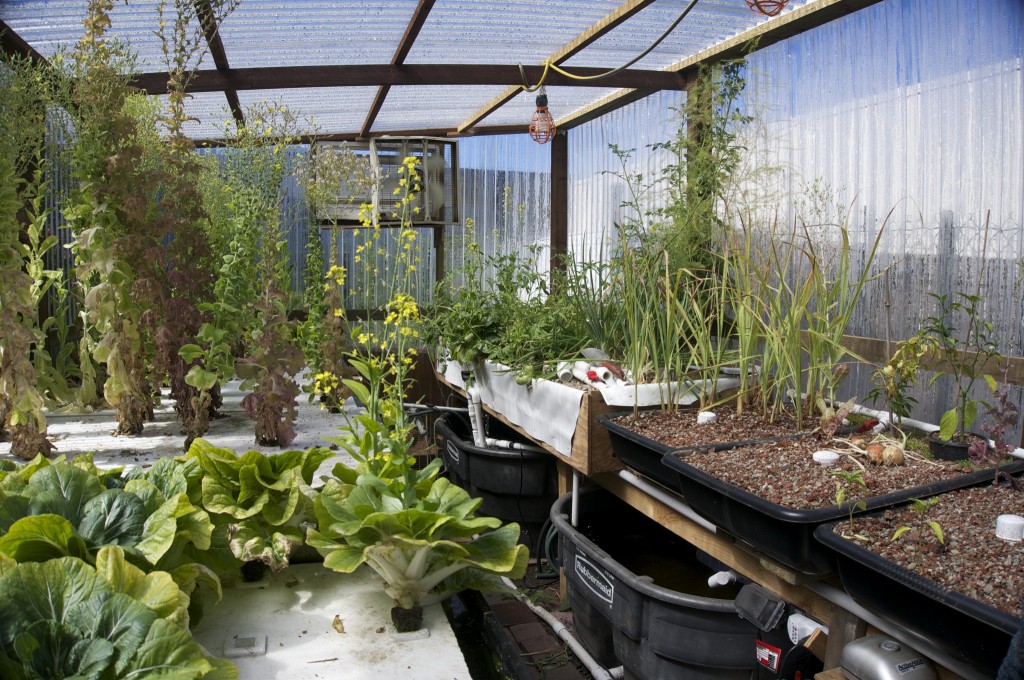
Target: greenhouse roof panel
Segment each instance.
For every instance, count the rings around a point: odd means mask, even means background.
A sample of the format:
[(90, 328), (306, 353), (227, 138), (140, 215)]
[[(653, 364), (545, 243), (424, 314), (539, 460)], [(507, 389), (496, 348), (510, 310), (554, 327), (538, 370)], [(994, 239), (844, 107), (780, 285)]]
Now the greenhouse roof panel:
[[(242, 0), (216, 31), (203, 31), (193, 19), (201, 47), (210, 47), (189, 86), (201, 122), (192, 126), (203, 139), (219, 136), (226, 108), (235, 120), (243, 120), (245, 105), (267, 98), (283, 101), (301, 118), (313, 117), (323, 133), (343, 138), (419, 130), (456, 135), (525, 130), (534, 109), (534, 97), (522, 95), (523, 75), (517, 66), (531, 69), (526, 80), (531, 86), (540, 81), (545, 61), (563, 65), (570, 75), (548, 71), (547, 86), (552, 114), (564, 129), (576, 126), (654, 91), (683, 89), (685, 81), (674, 73), (708, 57), (738, 55), (744, 42), (756, 38), (763, 47), (879, 1), (875, 0), (793, 0), (774, 20), (751, 11), (747, 0), (698, 0), (689, 15), (646, 55), (615, 76), (616, 81), (579, 81), (580, 69), (608, 70), (621, 68), (655, 42), (687, 6), (688, 0)], [(89, 0), (0, 0), (0, 29), (8, 29), (0, 43), (4, 50), (49, 59), (63, 46), (71, 50), (81, 37)], [(160, 0), (114, 2), (110, 35), (128, 41), (138, 58), (136, 84), (153, 95), (166, 93), (167, 67), (158, 35)], [(173, 22), (173, 4), (168, 1), (167, 20)]]
[[(219, 91), (211, 93), (197, 93), (185, 101), (185, 114), (190, 118), (184, 124), (183, 129), (185, 134), (193, 139), (221, 139), (224, 135), (225, 124), (230, 122), (231, 117), (225, 95)], [(166, 109), (167, 103), (167, 95), (159, 96), (162, 104)]]

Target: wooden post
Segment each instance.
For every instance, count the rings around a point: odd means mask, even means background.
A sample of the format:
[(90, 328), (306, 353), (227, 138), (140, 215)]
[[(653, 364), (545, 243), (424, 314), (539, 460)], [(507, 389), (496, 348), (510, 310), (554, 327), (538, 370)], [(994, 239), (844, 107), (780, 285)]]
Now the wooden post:
[(549, 277), (552, 291), (555, 290), (560, 273), (565, 271), (565, 258), (568, 248), (568, 151), (567, 132), (559, 131), (552, 140), (551, 155), (551, 204), (550, 247), (550, 272)]

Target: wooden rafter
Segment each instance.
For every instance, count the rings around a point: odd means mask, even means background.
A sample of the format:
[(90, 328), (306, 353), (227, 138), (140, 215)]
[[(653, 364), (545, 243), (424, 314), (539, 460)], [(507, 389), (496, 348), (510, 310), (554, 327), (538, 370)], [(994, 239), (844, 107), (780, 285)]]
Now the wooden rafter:
[[(281, 89), (386, 85), (496, 85), (522, 82), (520, 68), (514, 65), (442, 64), (354, 65), (266, 67), (232, 69), (227, 75), (218, 70), (201, 70), (196, 72), (188, 87), (189, 92), (216, 92), (231, 88), (238, 90)], [(683, 80), (678, 73), (647, 70), (626, 70), (599, 81), (576, 81), (550, 71), (545, 82), (552, 85), (571, 85), (579, 87), (631, 87), (657, 89), (684, 89)], [(133, 79), (133, 84), (151, 94), (161, 94), (166, 91), (167, 73), (144, 73)], [(540, 78), (544, 68), (538, 66), (524, 67), (528, 78)], [(601, 73), (606, 69), (576, 68), (574, 72), (584, 75)]]
[(245, 122), (244, 115), (237, 93), (237, 89), (231, 86), (231, 71), (224, 46), (220, 36), (210, 0), (195, 0), (195, 8), (216, 68), (216, 72), (225, 79), (226, 85), (222, 89), (236, 123), (240, 126), (244, 126)]
[[(653, 2), (653, 0), (629, 0), (607, 15), (549, 57), (548, 61), (557, 65), (563, 63), (582, 50)], [(461, 132), (474, 126), (486, 117), (511, 100), (523, 89), (519, 86), (509, 88), (497, 96), (467, 119), (458, 125), (458, 130)], [(560, 84), (549, 74), (546, 83), (551, 85)], [(618, 87), (615, 85), (609, 85), (606, 79), (599, 84), (604, 87)], [(530, 78), (530, 82), (536, 83), (539, 78)], [(581, 81), (571, 81), (574, 85), (579, 85)], [(582, 74), (583, 69), (574, 69)]]
[(0, 20), (0, 51), (4, 54), (28, 57), (35, 65), (43, 65), (49, 62), (15, 31), (4, 22)]
[[(391, 60), (392, 65), (402, 64), (408, 55), (436, 0), (420, 0), (412, 16), (404, 34)], [(390, 85), (381, 84), (371, 105), (360, 131), (360, 137), (368, 136), (375, 120), (379, 113), (390, 89)]]
[[(664, 71), (678, 73), (688, 81), (693, 78), (700, 65), (739, 57), (783, 40), (874, 4), (881, 0), (819, 0), (818, 2), (800, 7), (763, 23), (669, 67)], [(613, 93), (579, 110), (556, 121), (558, 129), (569, 129), (583, 124), (651, 94), (654, 89), (626, 89)]]

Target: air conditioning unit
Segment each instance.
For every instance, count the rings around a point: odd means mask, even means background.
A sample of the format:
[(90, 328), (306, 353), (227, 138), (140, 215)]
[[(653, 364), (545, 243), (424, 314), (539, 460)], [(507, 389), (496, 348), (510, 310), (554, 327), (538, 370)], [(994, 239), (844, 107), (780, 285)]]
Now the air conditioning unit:
[(404, 175), (398, 172), (406, 157), (417, 158), (416, 170), (420, 177), (420, 189), (412, 198), (409, 208), (418, 209), (406, 211), (405, 218), (416, 224), (450, 224), (459, 222), (457, 194), (458, 163), (457, 142), (449, 139), (424, 137), (382, 137), (363, 142), (318, 142), (320, 148), (332, 146), (346, 149), (358, 156), (366, 156), (373, 187), (366, 188), (343, 186), (337, 203), (327, 210), (328, 218), (340, 222), (359, 222), (361, 204), (371, 204), (379, 224), (397, 223), (403, 216), (401, 201), (406, 192), (399, 182)]

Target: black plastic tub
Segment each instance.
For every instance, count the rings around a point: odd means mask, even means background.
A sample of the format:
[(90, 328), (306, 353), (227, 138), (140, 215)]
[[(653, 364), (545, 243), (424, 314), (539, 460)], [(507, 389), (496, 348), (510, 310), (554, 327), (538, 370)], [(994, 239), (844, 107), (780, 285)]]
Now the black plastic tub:
[(833, 533), (833, 523), (820, 526), (815, 530), (815, 537), (835, 553), (840, 580), (847, 593), (861, 605), (879, 616), (896, 622), (928, 639), (951, 655), (973, 665), (989, 677), (995, 677), (1019, 624), (1019, 619), (960, 593), (946, 589), (932, 581)]
[[(698, 590), (710, 592), (706, 579), (717, 570), (698, 561), (697, 550), (599, 487), (581, 491), (578, 529), (568, 522), (572, 495), (562, 496), (551, 509), (551, 519), (559, 533), (559, 554), (577, 635), (588, 651), (605, 667), (624, 666), (626, 677), (643, 680), (706, 679), (748, 679), (759, 677), (755, 651), (758, 630), (753, 624), (739, 617), (735, 605), (736, 586), (717, 591), (717, 597), (695, 594), (657, 585), (658, 581), (682, 577)], [(644, 552), (657, 549), (671, 553), (672, 563), (650, 575), (644, 570), (640, 576), (595, 543), (587, 534), (615, 542), (631, 561), (644, 561)], [(637, 542), (628, 540), (642, 531)]]
[[(808, 574), (819, 575), (831, 572), (835, 567), (835, 555), (814, 538), (815, 529), (822, 524), (848, 517), (850, 512), (849, 504), (809, 510), (799, 510), (772, 503), (747, 491), (726, 483), (690, 465), (670, 452), (662, 458), (665, 467), (674, 473), (676, 486), (686, 501), (696, 512), (727, 532), (763, 553), (792, 568)], [(864, 503), (855, 514), (889, 507), (917, 498), (922, 499), (952, 490), (991, 482), (994, 474), (990, 468), (878, 496), (855, 499), (856, 504)], [(1024, 470), (1024, 461), (1002, 466), (1009, 474)]]
[[(557, 472), (554, 456), (545, 452), (514, 450), (475, 446), (468, 422), (460, 417), (446, 413), (435, 422), (435, 432), (450, 480), (465, 489), (472, 497), (482, 499), (480, 514), (495, 517), (507, 522), (516, 522), (536, 529), (546, 521), (552, 504), (557, 497)], [(488, 423), (488, 437), (527, 444), (531, 443), (500, 422), (492, 420)]]

